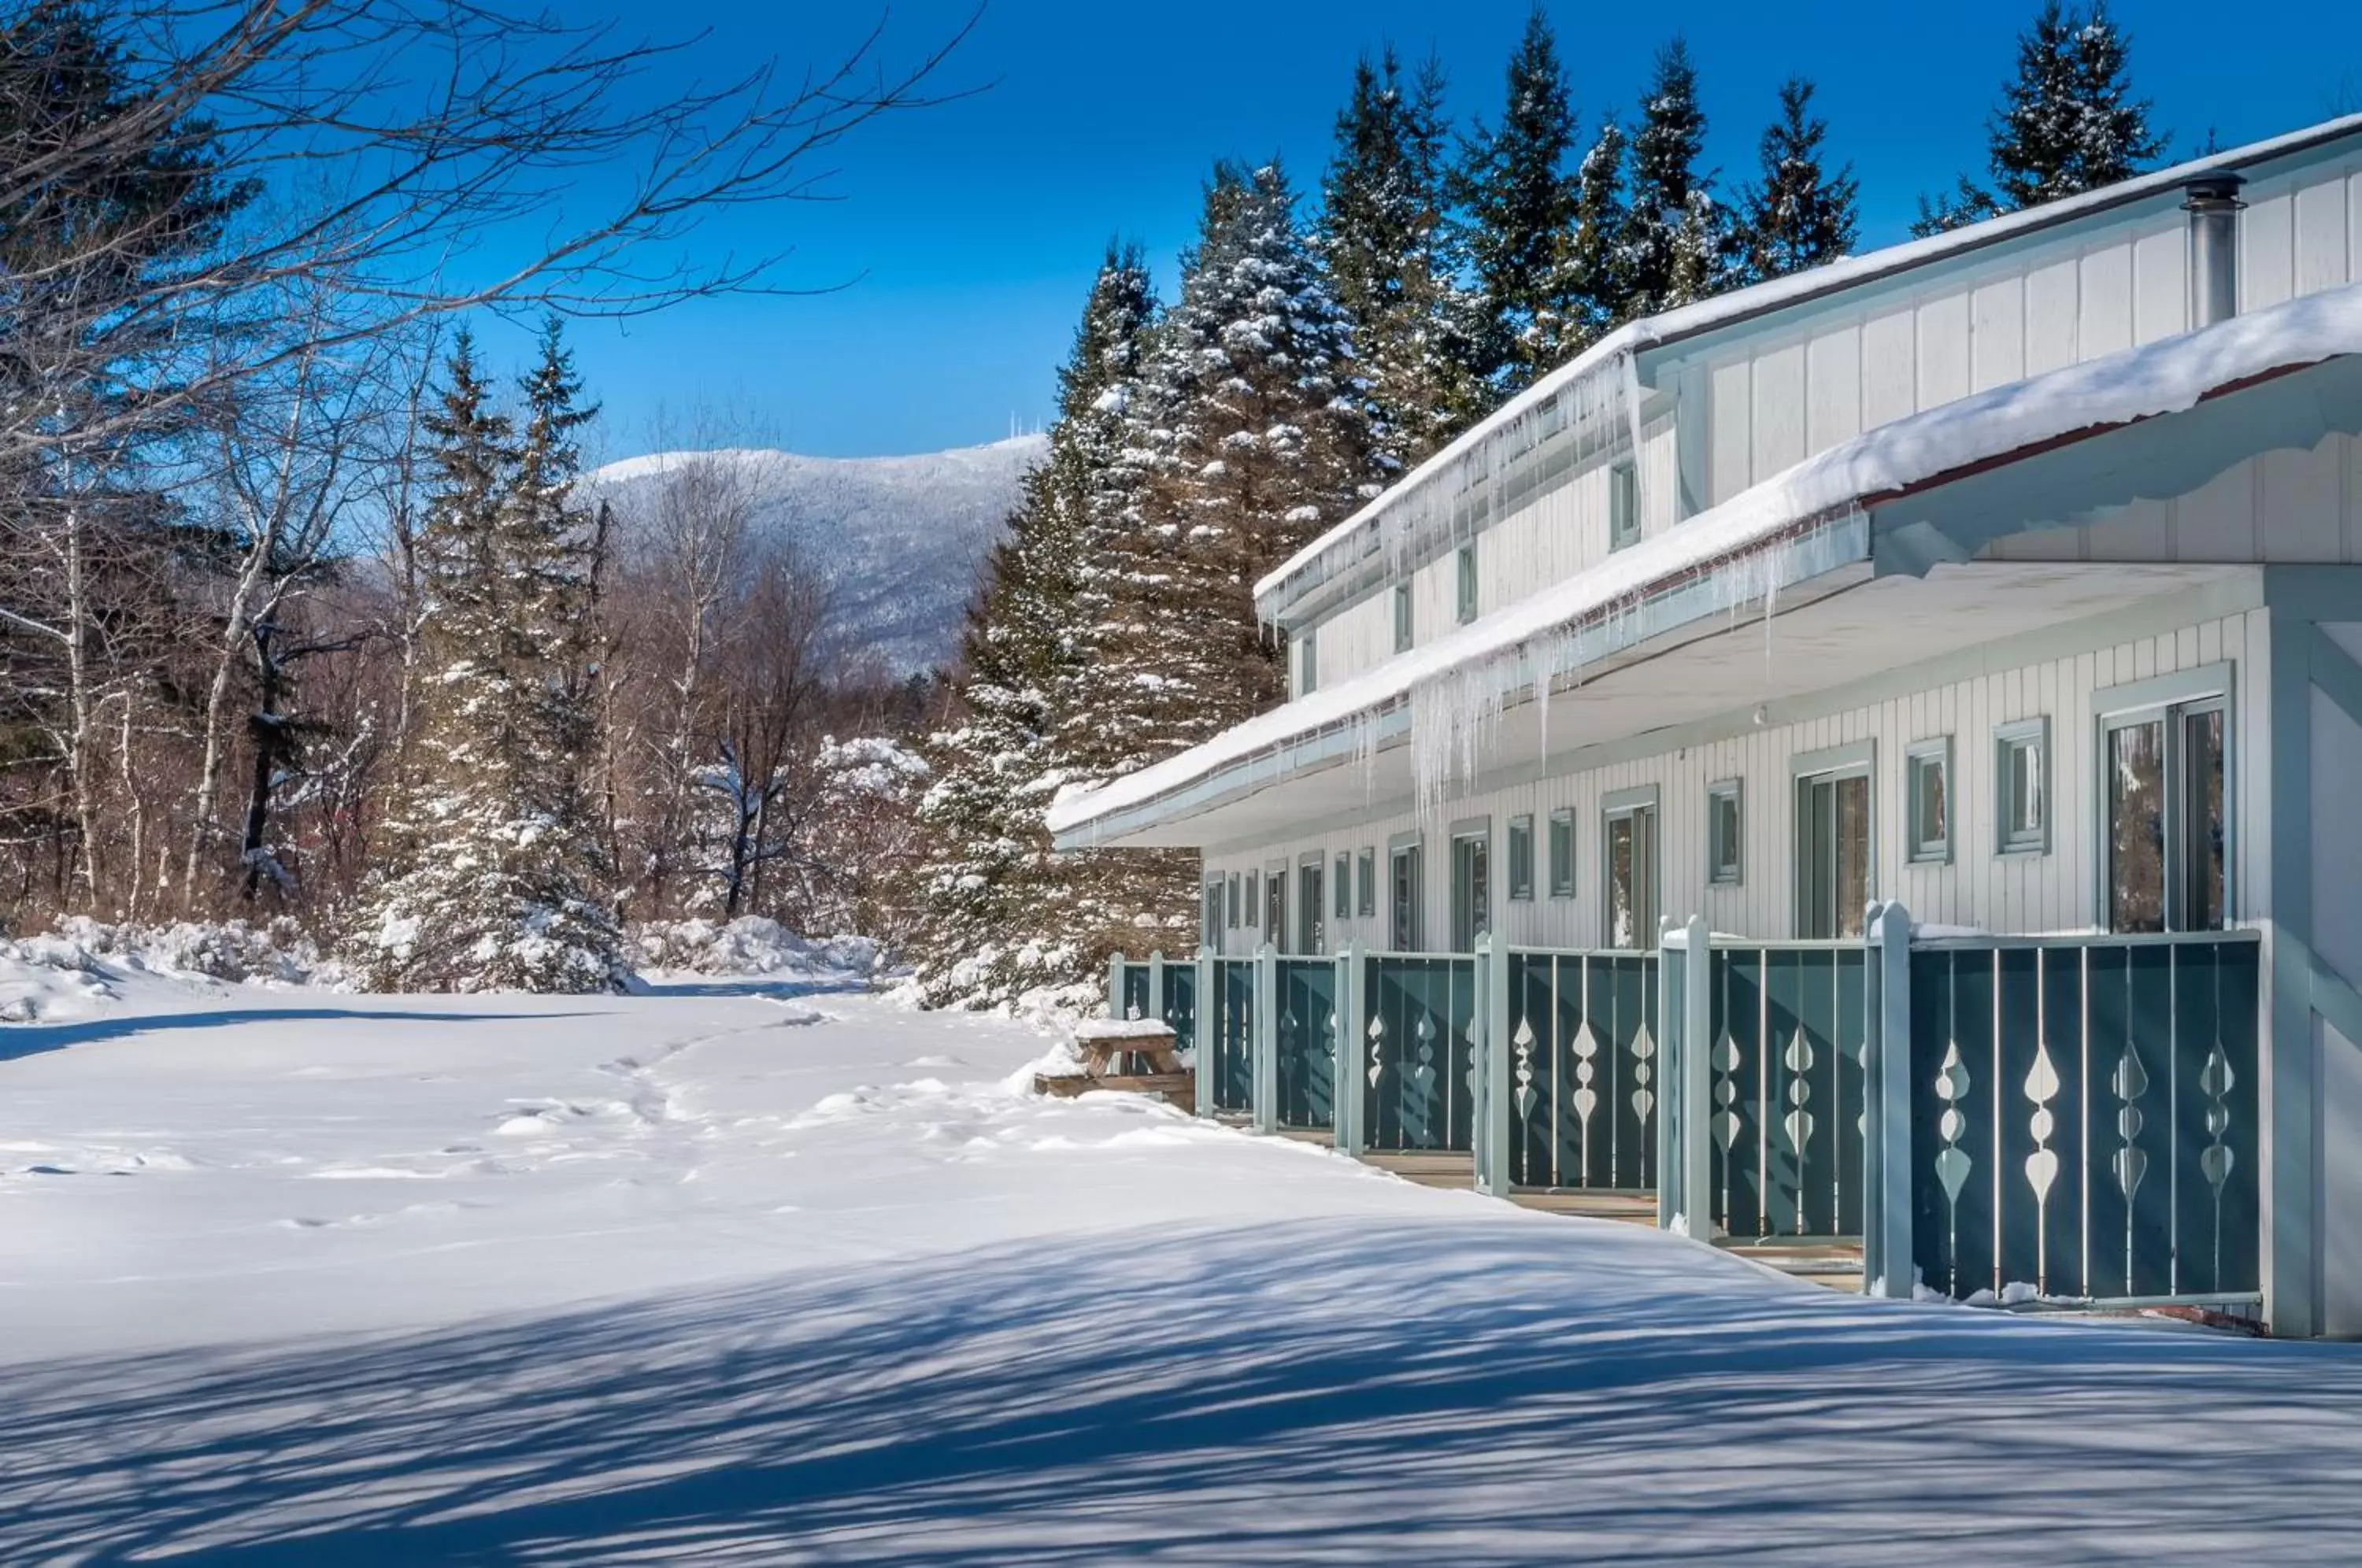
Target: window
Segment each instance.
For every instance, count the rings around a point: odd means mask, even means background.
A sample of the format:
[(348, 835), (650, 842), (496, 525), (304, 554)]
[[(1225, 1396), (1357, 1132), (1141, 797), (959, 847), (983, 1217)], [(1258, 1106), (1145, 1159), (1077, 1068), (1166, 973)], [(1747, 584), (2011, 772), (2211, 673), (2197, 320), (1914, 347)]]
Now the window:
[(1473, 952), (1477, 941), (1490, 930), (1490, 824), (1485, 818), (1453, 825), (1451, 840), (1451, 929), (1454, 952)]
[(1373, 848), (1364, 848), (1359, 852), (1357, 905), (1357, 914), (1363, 918), (1374, 918), (1377, 912), (1378, 895), (1376, 867), (1376, 851)]
[(2183, 701), (2107, 714), (2102, 723), (2102, 761), (2106, 776), (2102, 845), (2108, 929), (2121, 933), (2217, 929), (2227, 922), (2227, 828), (2225, 765), (2227, 698), (2212, 693)]
[(1873, 811), (1874, 749), (1864, 741), (1792, 757), (1795, 781), (1795, 881), (1794, 933), (1804, 940), (1828, 940), (1865, 935), (1867, 905), (1875, 893)]
[(1394, 841), (1389, 846), (1389, 944), (1397, 952), (1418, 951), (1421, 941), (1422, 873), (1420, 842), (1415, 834)]
[(1639, 541), (1641, 534), (1636, 466), (1631, 460), (1616, 462), (1609, 470), (1609, 544), (1611, 550), (1619, 549)]
[(1413, 602), (1412, 587), (1407, 582), (1396, 584), (1393, 592), (1393, 645), (1395, 653), (1402, 653), (1410, 650), (1414, 640)]
[(1457, 620), (1463, 624), (1477, 618), (1479, 596), (1475, 544), (1471, 542), (1460, 547), (1456, 558), (1457, 584), (1456, 592)]
[(1227, 892), (1227, 927), (1232, 930), (1239, 929), (1242, 923), (1242, 887), (1240, 876), (1234, 872), (1228, 877)]
[(1507, 898), (1515, 900), (1531, 900), (1534, 897), (1534, 861), (1533, 820), (1529, 813), (1511, 818), (1507, 829)]
[(1311, 694), (1318, 689), (1319, 666), (1315, 628), (1308, 627), (1297, 635), (1297, 695), (1300, 697)]
[(2003, 725), (1995, 731), (1996, 760), (1995, 764), (1997, 842), (1996, 854), (2006, 855), (2047, 853), (2048, 846), (2048, 818), (2047, 718), (2037, 718)]
[(1222, 879), (1216, 878), (1207, 881), (1202, 889), (1201, 944), (1207, 947), (1216, 947), (1220, 944), (1224, 910)]
[(1244, 900), (1245, 911), (1245, 923), (1248, 929), (1255, 929), (1259, 921), (1262, 898), (1261, 878), (1259, 873), (1251, 871), (1246, 874)]
[(1944, 864), (1950, 860), (1949, 736), (1915, 744), (1906, 751), (1907, 854), (1914, 864)]
[(1286, 951), (1287, 898), (1287, 874), (1284, 864), (1267, 868), (1264, 878), (1264, 941), (1276, 949)]
[(1604, 931), (1608, 947), (1629, 949), (1651, 948), (1657, 944), (1658, 887), (1656, 807), (1653, 789), (1608, 796), (1604, 816)]
[(1324, 879), (1326, 856), (1317, 850), (1303, 856), (1297, 869), (1297, 950), (1307, 955), (1319, 955), (1326, 951), (1327, 933), (1326, 922), (1327, 899)]
[(1574, 813), (1572, 809), (1561, 809), (1551, 812), (1549, 821), (1549, 861), (1550, 896), (1555, 899), (1574, 897), (1576, 887)]
[(1741, 883), (1743, 851), (1740, 782), (1733, 778), (1708, 786), (1706, 834), (1708, 850), (1709, 884), (1716, 886), (1736, 886)]
[(1333, 870), (1332, 915), (1341, 922), (1351, 917), (1352, 911), (1352, 859), (1347, 852), (1339, 852), (1334, 858)]

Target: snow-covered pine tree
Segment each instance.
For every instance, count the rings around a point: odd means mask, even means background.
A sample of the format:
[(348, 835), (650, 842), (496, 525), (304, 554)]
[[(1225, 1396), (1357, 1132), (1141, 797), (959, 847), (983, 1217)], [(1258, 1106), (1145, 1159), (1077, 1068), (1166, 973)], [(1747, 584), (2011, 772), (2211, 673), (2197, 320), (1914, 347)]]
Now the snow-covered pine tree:
[(1569, 358), (1628, 317), (1632, 285), (1623, 243), (1628, 219), (1624, 185), (1628, 136), (1613, 116), (1605, 117), (1591, 148), (1577, 168), (1577, 201), (1573, 225), (1563, 235), (1555, 262), (1562, 275), (1553, 292), (1566, 302), (1572, 324), (1561, 349)]
[(628, 977), (599, 853), (586, 778), (599, 722), (587, 643), (603, 539), (599, 518), (572, 497), (579, 462), (574, 435), (594, 412), (579, 403), (580, 386), (554, 321), (544, 336), (540, 363), (524, 381), (525, 432), (496, 410), (465, 333), (449, 360), (438, 413), (429, 420), (437, 484), (417, 548), (423, 611), (410, 741), (383, 832), (386, 847), (348, 947), (367, 980), (379, 989), (593, 991), (618, 988)]
[(1540, 6), (1534, 7), (1507, 69), (1507, 97), (1500, 124), (1489, 129), (1480, 124), (1465, 140), (1450, 187), (1460, 212), (1460, 237), (1476, 288), (1472, 363), (1503, 394), (1514, 392), (1564, 359), (1576, 308), (1567, 293), (1575, 281), (1562, 263), (1565, 237), (1576, 215), (1580, 187), (1566, 163), (1575, 142), (1576, 125), (1552, 28)]
[(2016, 71), (1990, 122), (1990, 190), (1963, 175), (1950, 195), (1922, 199), (1913, 233), (1925, 236), (2114, 183), (2142, 171), (2161, 155), (2166, 139), (2152, 128), (2149, 102), (2134, 97), (2128, 72), (2129, 40), (2097, 0), (2087, 15), (2057, 0), (2047, 0), (2031, 27), (2018, 38)]
[(1683, 39), (1676, 35), (1656, 56), (1652, 78), (1630, 146), (1630, 184), (1623, 249), (1629, 287), (1628, 312), (1635, 316), (1658, 313), (1716, 293), (1726, 283), (1730, 252), (1729, 218), (1712, 198), (1712, 173), (1698, 170), (1706, 121), (1697, 99), (1696, 74)]
[(1443, 72), (1432, 59), (1409, 79), (1390, 45), (1374, 65), (1366, 55), (1357, 62), (1350, 101), (1336, 120), (1334, 150), (1323, 184), (1323, 207), (1313, 237), (1336, 299), (1351, 322), (1370, 399), (1380, 466), (1393, 472), (1417, 465), (1466, 426), (1486, 405), (1464, 337), (1473, 302), (1457, 286), (1445, 192)]
[(1788, 275), (1832, 261), (1849, 253), (1858, 238), (1858, 185), (1849, 164), (1831, 173), (1823, 167), (1827, 122), (1811, 115), (1812, 82), (1794, 76), (1780, 87), (1781, 116), (1764, 131), (1760, 145), (1760, 180), (1743, 193), (1739, 232), (1743, 245), (1745, 281), (1752, 282)]
[(1120, 454), (1126, 389), (1136, 373), (1154, 301), (1138, 248), (1110, 247), (1094, 282), (1067, 361), (1059, 373), (1059, 412), (1044, 462), (1029, 475), (1007, 539), (994, 550), (964, 635), (959, 723), (933, 735), (925, 750), (934, 776), (918, 809), (922, 853), (917, 870), (919, 927), (911, 944), (920, 994), (930, 1006), (999, 1007), (1040, 988), (1088, 982), (1094, 971), (1078, 927), (1079, 888), (1093, 880), (1095, 867), (1052, 855), (1042, 814), (1066, 767), (1059, 757), (1057, 715), (1086, 694), (1089, 672), (1080, 667), (1076, 626), (1107, 594), (1090, 577), (1085, 542), (1095, 510), (1109, 510), (1108, 472)]

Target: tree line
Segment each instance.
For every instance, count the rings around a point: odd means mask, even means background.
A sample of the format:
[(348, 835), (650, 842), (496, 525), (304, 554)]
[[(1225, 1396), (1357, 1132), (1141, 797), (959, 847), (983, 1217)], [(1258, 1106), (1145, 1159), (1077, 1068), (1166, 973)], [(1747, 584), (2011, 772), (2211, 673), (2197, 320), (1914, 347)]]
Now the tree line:
[[(1454, 126), (1440, 62), (1407, 67), (1391, 47), (1358, 62), (1309, 214), (1282, 164), (1216, 163), (1173, 300), (1160, 301), (1137, 246), (1110, 245), (1093, 282), (1059, 381), (1048, 459), (1032, 474), (968, 617), (955, 684), (958, 717), (931, 737), (911, 946), (922, 994), (933, 1005), (1000, 1006), (1089, 994), (1110, 951), (1195, 948), (1196, 856), (1147, 850), (1054, 854), (1043, 823), (1052, 800), (1169, 756), (1285, 699), (1284, 647), (1253, 612), (1253, 582), (1494, 409), (1625, 322), (1841, 259), (1858, 243), (1859, 182), (1832, 154), (1810, 79), (1784, 81), (1749, 178), (1730, 187), (1704, 160), (1707, 121), (1694, 62), (1678, 36), (1657, 52), (1636, 105), (1581, 120), (1550, 18), (1538, 6), (1508, 61), (1496, 116)], [(1931, 233), (2111, 182), (2153, 163), (2164, 145), (2129, 84), (2125, 37), (2097, 3), (2088, 13), (2048, 0), (2025, 32), (1989, 126), (1990, 176), (1923, 201), (1915, 232)]]
[[(717, 205), (825, 197), (815, 165), (877, 117), (926, 105), (954, 37), (896, 67), (879, 33), (800, 79), (761, 63), (717, 84), (689, 81), (678, 49), (501, 0), (29, 0), (0, 7), (0, 935), (70, 916), (140, 924), (236, 917), (297, 929), (381, 985), (606, 987), (624, 970), (626, 922), (760, 911), (812, 929), (894, 929), (882, 883), (907, 845), (915, 758), (878, 737), (917, 723), (927, 697), (864, 663), (802, 564), (748, 525), (751, 502), (726, 469), (687, 460), (633, 513), (609, 508), (581, 475), (580, 436), (594, 409), (572, 368), (559, 318), (635, 315), (770, 282), (772, 258), (712, 259), (699, 226)], [(487, 367), (466, 323), (487, 312), (550, 321), (521, 378)]]

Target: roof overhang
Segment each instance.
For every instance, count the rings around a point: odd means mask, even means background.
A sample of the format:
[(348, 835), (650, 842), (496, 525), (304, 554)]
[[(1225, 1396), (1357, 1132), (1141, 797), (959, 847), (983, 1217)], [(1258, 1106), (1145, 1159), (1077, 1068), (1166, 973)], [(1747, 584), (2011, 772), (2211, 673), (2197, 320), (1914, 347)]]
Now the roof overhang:
[[(1261, 831), (1247, 803), (1286, 783), (1285, 816), (1297, 821), (1338, 809), (1341, 790), (1367, 810), (1434, 793), (1434, 745), (1409, 746), (1418, 692), (1446, 690), (1438, 712), (1464, 750), (1472, 671), (1505, 711), (1482, 749), (1488, 755), (1515, 751), (1514, 723), (1529, 723), (1546, 756), (1628, 739), (1708, 713), (1840, 683), (1867, 658), (1879, 667), (2092, 615), (2191, 584), (2206, 568), (1994, 562), (1975, 558), (1999, 537), (2081, 525), (2137, 502), (2189, 492), (2246, 458), (2362, 427), (2362, 288), (2352, 288), (1963, 400), (1855, 438), (1586, 572), (1332, 689), (1268, 712), (1163, 763), (1051, 809), (1057, 845), (1218, 845)], [(1763, 624), (1764, 674), (1745, 678), (1723, 652), (1743, 605)], [(1297, 783), (1327, 772), (1339, 777), (1309, 790)]]

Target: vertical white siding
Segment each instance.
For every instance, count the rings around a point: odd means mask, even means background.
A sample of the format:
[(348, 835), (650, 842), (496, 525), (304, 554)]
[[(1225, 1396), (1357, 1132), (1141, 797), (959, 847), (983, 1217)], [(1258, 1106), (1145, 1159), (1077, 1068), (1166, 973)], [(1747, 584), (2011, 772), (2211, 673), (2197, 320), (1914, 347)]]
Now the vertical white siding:
[[(2243, 846), (2260, 844), (2266, 790), (2246, 784), (2268, 777), (2265, 613), (2259, 610), (1929, 688), (1795, 724), (1746, 730), (1727, 738), (1454, 801), (1429, 817), (1405, 815), (1210, 857), (1212, 872), (1256, 869), (1283, 857), (1293, 867), (1306, 852), (1378, 851), (1382, 878), (1386, 845), (1396, 834), (1418, 831), (1426, 842), (1425, 918), (1429, 946), (1441, 944), (1450, 930), (1449, 835), (1452, 822), (1482, 816), (1492, 823), (1496, 928), (1518, 943), (1586, 948), (1603, 942), (1603, 801), (1618, 790), (1653, 784), (1660, 793), (1661, 911), (1677, 919), (1702, 912), (1720, 930), (1778, 939), (1794, 932), (1794, 760), (1802, 755), (1864, 741), (1872, 744), (1875, 894), (1902, 900), (1918, 921), (2017, 933), (2090, 929), (2101, 917), (2096, 871), (2099, 771), (2094, 693), (2162, 674), (2227, 662), (2234, 666), (2235, 912), (2244, 920), (2268, 912), (2264, 860)], [(2053, 812), (2048, 852), (2010, 856), (1997, 854), (1995, 729), (2036, 716), (2049, 719)], [(1907, 863), (1904, 750), (1914, 742), (1945, 736), (1951, 738), (1952, 846), (1948, 864)], [(1708, 885), (1705, 821), (1707, 786), (1730, 778), (1742, 781), (1743, 878), (1735, 888)], [(1535, 819), (1535, 900), (1506, 899), (1507, 823), (1529, 812)], [(1576, 895), (1550, 898), (1547, 820), (1555, 809), (1575, 811)], [(1350, 919), (1330, 933), (1331, 944), (1385, 941), (1384, 898), (1376, 920)], [(1234, 950), (1249, 950), (1261, 933), (1229, 933)]]

